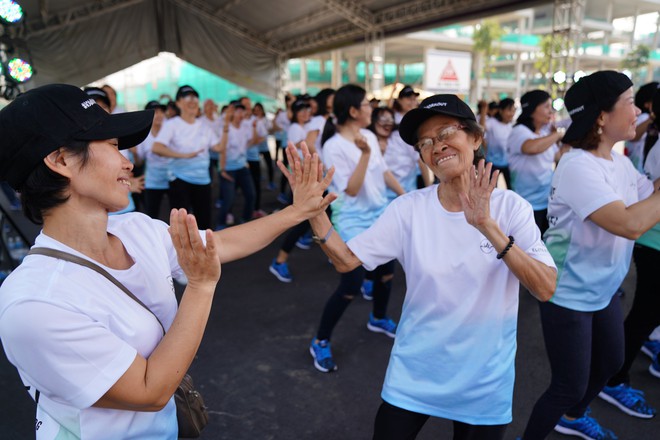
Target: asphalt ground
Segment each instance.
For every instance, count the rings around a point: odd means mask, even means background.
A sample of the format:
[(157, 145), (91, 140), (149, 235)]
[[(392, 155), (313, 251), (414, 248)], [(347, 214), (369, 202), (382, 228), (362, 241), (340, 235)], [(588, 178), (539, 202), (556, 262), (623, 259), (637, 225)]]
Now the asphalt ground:
[[(295, 248), (289, 261), (294, 280), (288, 284), (280, 282), (267, 270), (279, 247), (279, 239), (261, 252), (239, 261), (224, 265), (206, 332), (190, 372), (210, 411), (210, 421), (201, 439), (261, 440), (274, 439), (356, 440), (371, 438), (373, 420), (380, 402), (380, 392), (392, 344), (388, 337), (371, 332), (365, 327), (372, 303), (357, 297), (344, 315), (333, 335), (333, 353), (339, 368), (337, 372), (325, 375), (314, 369), (308, 347), (317, 327), (324, 304), (336, 287), (339, 277), (318, 246), (306, 251)], [(520, 302), (516, 380), (513, 405), (513, 421), (507, 431), (506, 439), (513, 439), (522, 432), (533, 405), (549, 383), (549, 367), (542, 339), (537, 302), (522, 289)], [(34, 439), (34, 404), (25, 391), (14, 368), (7, 362), (3, 351), (0, 355), (0, 439)], [(621, 440), (660, 440), (660, 419), (644, 420), (628, 416), (597, 398), (592, 405), (593, 415), (605, 426), (615, 431)], [(640, 353), (631, 371), (633, 386), (644, 390), (649, 403), (660, 409), (660, 380), (648, 373), (649, 358)], [(451, 423), (432, 418), (417, 438), (421, 440), (452, 439)], [(398, 319), (406, 288), (401, 269), (397, 267), (389, 309), (390, 316)], [(627, 311), (634, 296), (634, 266), (622, 286), (626, 292), (622, 300)], [(264, 209), (270, 212), (281, 207), (275, 200), (276, 193), (264, 190)], [(553, 432), (547, 439), (555, 440), (571, 438)]]

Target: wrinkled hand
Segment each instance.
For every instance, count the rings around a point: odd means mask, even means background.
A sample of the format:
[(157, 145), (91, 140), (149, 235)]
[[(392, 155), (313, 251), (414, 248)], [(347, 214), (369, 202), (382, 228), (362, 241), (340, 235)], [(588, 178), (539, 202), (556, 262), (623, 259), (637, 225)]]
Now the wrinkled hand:
[(481, 158), (475, 171), (474, 165), (462, 176), (467, 185), (468, 191), (459, 195), (465, 217), (468, 223), (478, 229), (491, 220), (490, 211), (490, 199), (492, 192), (496, 185), (499, 175), (499, 171), (495, 171), (491, 177), (492, 163), (488, 163), (485, 167), (485, 161)]
[(221, 265), (215, 241), (211, 230), (206, 229), (206, 246), (202, 243), (195, 217), (187, 213), (185, 209), (172, 209), (170, 216), (170, 223), (169, 232), (177, 255), (178, 261), (188, 280), (188, 286), (193, 287), (211, 288), (213, 294), (221, 273)]
[(293, 206), (302, 212), (306, 220), (324, 212), (328, 205), (338, 197), (335, 193), (329, 193), (323, 198), (323, 194), (332, 181), (334, 166), (324, 176), (322, 163), (319, 159), (317, 152), (311, 155), (304, 140), (300, 145), (304, 158), (302, 162), (294, 144), (289, 142), (285, 151), (290, 169), (286, 168), (280, 160), (276, 163), (288, 181), (293, 192)]

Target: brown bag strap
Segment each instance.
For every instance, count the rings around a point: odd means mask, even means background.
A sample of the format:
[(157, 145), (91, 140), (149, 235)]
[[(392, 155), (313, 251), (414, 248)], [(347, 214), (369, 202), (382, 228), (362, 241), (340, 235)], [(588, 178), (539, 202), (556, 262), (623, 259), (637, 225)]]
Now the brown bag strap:
[(159, 318), (138, 298), (119, 281), (104, 269), (96, 264), (88, 260), (66, 252), (50, 248), (42, 247), (35, 247), (30, 250), (27, 255), (33, 255), (37, 254), (67, 261), (86, 267), (95, 271), (106, 278), (127, 295), (152, 314), (156, 319), (161, 327), (164, 335), (166, 332), (163, 325)]

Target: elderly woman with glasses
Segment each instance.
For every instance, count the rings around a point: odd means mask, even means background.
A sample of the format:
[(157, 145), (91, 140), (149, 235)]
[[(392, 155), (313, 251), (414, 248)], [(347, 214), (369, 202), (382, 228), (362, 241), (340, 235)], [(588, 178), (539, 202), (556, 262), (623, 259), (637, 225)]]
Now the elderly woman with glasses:
[[(404, 116), (400, 128), (401, 138), (417, 149), (422, 159), (439, 180), (439, 184), (409, 193), (394, 200), (371, 226), (344, 244), (325, 214), (312, 218), (311, 224), (325, 251), (339, 272), (349, 272), (362, 265), (368, 270), (396, 258), (405, 270), (407, 290), (382, 393), (383, 402), (375, 419), (374, 439), (413, 439), (430, 416), (452, 420), (454, 427), (454, 439), (501, 439), (512, 416), (512, 404), (519, 282), (536, 298), (546, 302), (554, 293), (556, 276), (555, 265), (542, 241), (530, 204), (513, 192), (494, 188), (499, 173), (491, 173), (491, 164), (485, 165), (479, 154), (483, 133), (471, 109), (455, 95), (436, 95), (428, 98)], [(314, 177), (321, 179), (318, 168)]]

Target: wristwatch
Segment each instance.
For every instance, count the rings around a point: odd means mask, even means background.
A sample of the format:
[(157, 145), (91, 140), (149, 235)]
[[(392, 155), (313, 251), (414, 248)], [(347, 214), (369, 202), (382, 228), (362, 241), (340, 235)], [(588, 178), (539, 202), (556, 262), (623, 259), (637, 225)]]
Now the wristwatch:
[(331, 225), (331, 227), (325, 237), (320, 237), (314, 234), (312, 237), (312, 240), (317, 243), (319, 244), (323, 244), (327, 242), (331, 235), (334, 230), (334, 229)]

